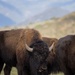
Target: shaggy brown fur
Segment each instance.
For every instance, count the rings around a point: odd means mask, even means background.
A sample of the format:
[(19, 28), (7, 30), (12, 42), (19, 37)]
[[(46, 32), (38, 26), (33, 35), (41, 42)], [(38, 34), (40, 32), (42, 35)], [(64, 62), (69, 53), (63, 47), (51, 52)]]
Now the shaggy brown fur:
[[(42, 41), (42, 38), (39, 32), (33, 29), (19, 29), (17, 30), (3, 31), (0, 32), (0, 43), (1, 41), (0, 46), (0, 67), (1, 65), (0, 70), (1, 71), (3, 64), (6, 63), (6, 65), (4, 71), (5, 75), (10, 75), (10, 71), (12, 66), (16, 66), (18, 70), (18, 75), (23, 75), (23, 71), (25, 75), (26, 74), (28, 73), (27, 69), (28, 70), (31, 68), (28, 68), (29, 64), (29, 60), (33, 59), (31, 58), (29, 58), (31, 54), (32, 54), (32, 55), (36, 53), (36, 51), (43, 53), (41, 52), (45, 53), (44, 52), (46, 53), (41, 55), (45, 58), (44, 60), (45, 60), (47, 56), (49, 52), (48, 46)], [(30, 53), (26, 50), (25, 45), (26, 44), (30, 46), (34, 47), (35, 51), (34, 53)], [(43, 59), (38, 59), (42, 61), (43, 61)], [(26, 70), (23, 70), (23, 68), (26, 69)], [(38, 55), (39, 57), (41, 56), (39, 55)], [(36, 63), (34, 65), (36, 66), (38, 65), (35, 65)], [(38, 51), (37, 48), (39, 49)], [(33, 75), (34, 75), (34, 74), (30, 74)], [(41, 47), (39, 48), (37, 47)], [(31, 66), (33, 67), (33, 65)], [(30, 72), (32, 73), (32, 71)]]
[(53, 48), (49, 54), (48, 59), (47, 57), (47, 62), (50, 63), (51, 63), (55, 56), (55, 47), (58, 41), (58, 40), (59, 39), (55, 38), (43, 37), (43, 41), (46, 42), (49, 47), (54, 43), (54, 47)]
[[(70, 35), (66, 36), (62, 38), (59, 39), (55, 47), (55, 56), (53, 60), (49, 62), (51, 63), (49, 64), (48, 65), (48, 71), (49, 73), (54, 72), (54, 73), (63, 72), (64, 74), (65, 75), (75, 75), (75, 35)], [(50, 55), (51, 57), (51, 54)], [(49, 60), (50, 60), (50, 59), (49, 58)]]
[(58, 40), (59, 39), (55, 38), (43, 37), (43, 41), (47, 43), (49, 47), (54, 43), (54, 46), (57, 42)]
[(46, 42), (49, 47), (54, 43), (54, 46), (50, 53), (52, 53), (54, 56), (55, 52), (55, 47), (58, 40), (59, 39), (55, 38), (43, 37), (43, 41)]
[(66, 36), (60, 39), (59, 40), (56, 47), (56, 59), (59, 61), (57, 61), (59, 65), (62, 72), (66, 75), (75, 75), (75, 35), (69, 35), (67, 36)]
[[(47, 71), (44, 71), (44, 69), (42, 69), (42, 67), (44, 64), (40, 67), (41, 69), (40, 70), (43, 71), (42, 73), (42, 75), (47, 75), (51, 73), (51, 70), (52, 69), (51, 67), (54, 60), (55, 58), (55, 47), (58, 41), (58, 39), (55, 38), (43, 37), (43, 41), (47, 43), (48, 46), (50, 47), (54, 43), (54, 46), (50, 53), (50, 51), (48, 56), (46, 60), (47, 62), (45, 63), (47, 65)], [(54, 70), (54, 68), (53, 69)], [(47, 72), (48, 71), (48, 72)]]

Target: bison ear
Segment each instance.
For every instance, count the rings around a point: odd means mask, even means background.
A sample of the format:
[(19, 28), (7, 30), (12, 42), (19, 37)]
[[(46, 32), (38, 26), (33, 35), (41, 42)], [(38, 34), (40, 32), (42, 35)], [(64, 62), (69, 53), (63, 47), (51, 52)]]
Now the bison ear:
[(53, 49), (54, 45), (54, 43), (49, 47), (49, 51), (51, 51)]
[(30, 52), (34, 51), (33, 50), (33, 48), (31, 48), (26, 44), (25, 43), (26, 49)]

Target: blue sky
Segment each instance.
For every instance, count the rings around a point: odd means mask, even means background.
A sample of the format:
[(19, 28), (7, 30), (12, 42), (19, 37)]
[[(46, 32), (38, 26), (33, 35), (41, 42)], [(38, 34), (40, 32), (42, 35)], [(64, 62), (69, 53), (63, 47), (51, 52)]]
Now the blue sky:
[(15, 22), (15, 23), (19, 23), (27, 19), (28, 18), (29, 18), (41, 12), (42, 12), (48, 8), (57, 7), (58, 7), (68, 10), (72, 12), (73, 11), (75, 11), (75, 0), (0, 0), (0, 14), (1, 14), (9, 18)]

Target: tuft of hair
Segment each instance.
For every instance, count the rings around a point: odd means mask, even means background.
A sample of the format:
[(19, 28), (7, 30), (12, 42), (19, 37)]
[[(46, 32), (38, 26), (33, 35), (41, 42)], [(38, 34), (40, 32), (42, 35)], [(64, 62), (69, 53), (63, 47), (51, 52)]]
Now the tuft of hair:
[(22, 29), (20, 33), (20, 36), (18, 37), (19, 39), (17, 45), (17, 49), (20, 50), (24, 49), (25, 51), (25, 45), (26, 43), (29, 47), (32, 43), (34, 43), (38, 41), (42, 40), (42, 36), (41, 35), (38, 31), (34, 29), (28, 29), (30, 28), (26, 29)]

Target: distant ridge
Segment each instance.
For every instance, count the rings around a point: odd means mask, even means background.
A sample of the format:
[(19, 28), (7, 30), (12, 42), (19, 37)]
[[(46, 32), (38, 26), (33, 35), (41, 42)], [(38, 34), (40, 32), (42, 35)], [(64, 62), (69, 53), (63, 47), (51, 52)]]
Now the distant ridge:
[(57, 7), (49, 8), (49, 6), (46, 10), (28, 19), (20, 24), (20, 25), (31, 24), (37, 22), (45, 21), (46, 20), (50, 20), (52, 18), (56, 18), (61, 17), (69, 13), (69, 11), (67, 10), (62, 9), (62, 8)]

